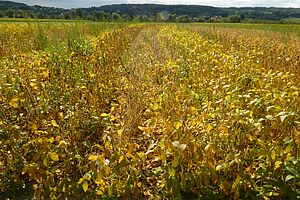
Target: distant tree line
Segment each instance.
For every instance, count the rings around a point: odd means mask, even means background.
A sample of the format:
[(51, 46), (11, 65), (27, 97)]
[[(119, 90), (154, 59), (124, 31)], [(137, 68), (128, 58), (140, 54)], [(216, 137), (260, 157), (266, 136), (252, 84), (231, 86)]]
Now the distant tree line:
[(244, 20), (279, 20), (289, 18), (300, 18), (300, 8), (261, 8), (257, 7), (253, 8), (219, 8), (207, 6), (179, 5), (167, 5), (145, 4), (128, 4), (110, 5), (106, 6), (77, 9), (66, 9), (49, 7), (35, 6), (29, 6), (25, 4), (6, 1), (0, 1), (0, 18), (27, 18), (50, 19), (81, 20), (106, 21), (118, 21), (157, 22), (179, 22), (183, 23), (192, 22), (223, 22), (238, 23)]
[(139, 22), (177, 22), (181, 23), (196, 22), (227, 22), (236, 23), (241, 22), (241, 17), (237, 15), (233, 15), (228, 17), (211, 16), (201, 17), (203, 16), (197, 17), (190, 17), (187, 15), (182, 15), (170, 14), (166, 12), (160, 12), (153, 16), (142, 15), (130, 16), (125, 14), (117, 13), (118, 12), (109, 13), (102, 11), (96, 11), (92, 13), (88, 13), (84, 12), (80, 9), (75, 9), (68, 12), (58, 13), (47, 13), (27, 11), (19, 10), (14, 10), (10, 9), (5, 11), (0, 11), (0, 18), (25, 18), (48, 19), (54, 19), (77, 20), (86, 20), (107, 22), (111, 21), (116, 22), (128, 21)]

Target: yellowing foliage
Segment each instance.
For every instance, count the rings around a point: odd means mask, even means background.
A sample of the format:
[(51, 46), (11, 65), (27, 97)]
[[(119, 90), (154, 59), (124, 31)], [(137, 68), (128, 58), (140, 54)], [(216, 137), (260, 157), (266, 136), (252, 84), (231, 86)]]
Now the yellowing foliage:
[[(5, 198), (24, 197), (28, 198), (75, 199), (123, 198), (152, 199), (176, 198), (248, 199), (295, 198), (300, 195), (300, 165), (299, 148), (300, 142), (299, 89), (300, 83), (296, 76), (299, 72), (299, 49), (289, 43), (300, 44), (299, 39), (293, 36), (285, 43), (280, 35), (272, 38), (264, 32), (249, 32), (227, 29), (206, 29), (198, 25), (128, 24), (92, 24), (78, 24), (79, 35), (70, 38), (54, 48), (37, 48), (27, 26), (0, 25), (7, 49), (0, 49), (0, 195)], [(76, 33), (70, 24), (55, 24), (48, 27), (42, 35), (49, 45), (53, 44), (57, 34), (65, 36)], [(33, 34), (41, 31), (38, 26), (32, 26)], [(29, 45), (17, 43), (27, 38)]]

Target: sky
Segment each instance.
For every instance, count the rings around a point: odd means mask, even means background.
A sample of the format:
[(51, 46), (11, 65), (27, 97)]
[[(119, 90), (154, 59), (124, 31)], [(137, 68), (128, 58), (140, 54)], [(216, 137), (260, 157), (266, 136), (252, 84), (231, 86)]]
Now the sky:
[(300, 0), (10, 0), (12, 1), (24, 3), (30, 5), (37, 5), (53, 7), (68, 8), (74, 8), (83, 7), (81, 8), (87, 7), (86, 8), (94, 6), (98, 6), (114, 4), (127, 3), (144, 3), (167, 4), (185, 4), (202, 5), (206, 5), (220, 7), (255, 7), (253, 6), (260, 7), (293, 7), (300, 8)]

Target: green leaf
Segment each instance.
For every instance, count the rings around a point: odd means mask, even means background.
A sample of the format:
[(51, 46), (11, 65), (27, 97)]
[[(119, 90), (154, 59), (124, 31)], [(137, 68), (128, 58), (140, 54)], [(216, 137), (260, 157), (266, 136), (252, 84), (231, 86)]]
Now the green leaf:
[(238, 175), (235, 181), (232, 186), (232, 191), (235, 191), (237, 187), (242, 179), (239, 175)]
[(273, 116), (271, 115), (267, 115), (265, 118), (268, 120), (272, 120), (273, 118)]
[(216, 171), (220, 171), (223, 167), (222, 165), (219, 165), (216, 167)]
[(43, 161), (44, 166), (48, 167), (48, 161), (47, 156)]
[(175, 169), (172, 168), (169, 170), (168, 171), (170, 177), (174, 177), (176, 172)]
[(292, 179), (294, 179), (294, 176), (291, 175), (287, 175), (285, 179), (286, 182)]
[(286, 115), (282, 115), (281, 117), (280, 115), (280, 119), (283, 123), (284, 121), (285, 120), (287, 116)]
[(265, 196), (269, 196), (270, 197), (275, 196), (279, 196), (279, 193), (273, 192), (269, 192), (265, 194)]
[(293, 138), (292, 138), (288, 136), (284, 138), (283, 141), (285, 145), (287, 145), (293, 142)]
[(286, 166), (286, 168), (289, 172), (293, 174), (293, 176), (297, 177), (295, 178), (300, 178), (300, 173), (295, 169), (293, 165), (289, 165), (291, 166)]

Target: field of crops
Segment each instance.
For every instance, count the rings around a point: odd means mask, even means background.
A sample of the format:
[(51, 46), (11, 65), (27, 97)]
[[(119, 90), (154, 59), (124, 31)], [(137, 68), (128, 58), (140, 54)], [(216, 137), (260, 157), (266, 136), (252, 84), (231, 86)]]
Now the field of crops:
[(300, 39), (298, 35), (270, 31), (241, 29), (197, 24), (137, 24), (115, 23), (32, 23), (0, 23), (0, 199), (142, 199), (300, 199), (300, 79)]
[[(255, 30), (274, 31), (279, 32), (283, 34), (289, 35), (292, 34), (298, 34), (296, 35), (300, 36), (300, 22), (297, 24), (260, 24), (240, 23), (202, 23), (201, 26), (216, 27), (222, 27), (229, 28), (242, 29)], [(196, 26), (198, 25), (197, 23)]]

